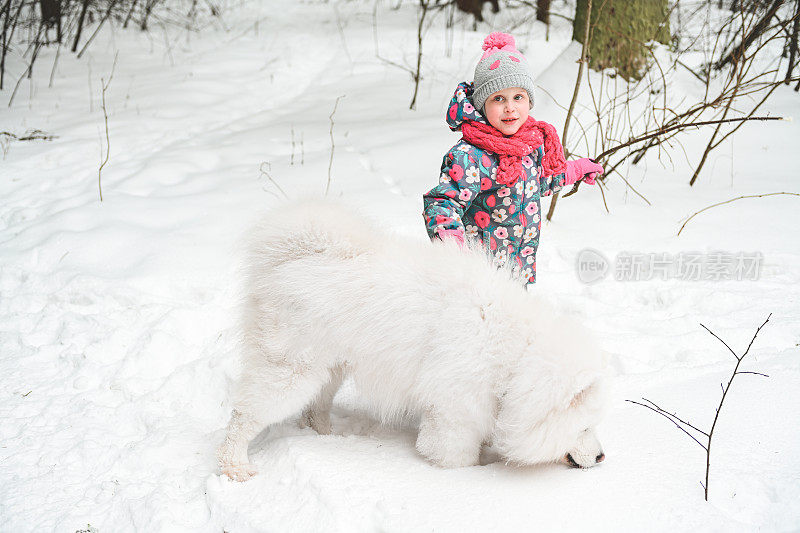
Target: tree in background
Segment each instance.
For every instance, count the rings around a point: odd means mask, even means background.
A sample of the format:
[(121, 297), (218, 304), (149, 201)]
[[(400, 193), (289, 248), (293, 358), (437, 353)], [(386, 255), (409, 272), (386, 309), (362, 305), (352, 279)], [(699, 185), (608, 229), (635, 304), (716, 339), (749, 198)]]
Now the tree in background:
[[(625, 79), (638, 79), (647, 64), (648, 54), (645, 43), (655, 40), (666, 45), (670, 40), (669, 12), (666, 0), (595, 0), (592, 6), (588, 52), (591, 69), (600, 70), (613, 67)], [(573, 27), (573, 39), (582, 43), (586, 24), (588, 0), (578, 0)]]
[[(800, 0), (790, 4), (783, 0), (753, 0), (735, 3), (734, 10), (718, 7), (716, 2), (706, 1), (686, 5), (676, 1), (672, 6), (674, 29), (667, 24), (668, 14), (665, 0), (638, 0), (631, 2), (616, 0), (579, 0), (573, 29), (589, 30), (577, 36), (590, 56), (580, 61), (580, 67), (586, 62), (596, 69), (613, 67), (618, 76), (611, 73), (585, 78), (591, 98), (591, 107), (574, 107), (575, 96), (568, 112), (562, 141), (567, 153), (592, 155), (607, 170), (598, 181), (601, 194), (609, 176), (617, 174), (637, 196), (649, 203), (624, 177), (629, 164), (637, 164), (650, 150), (657, 150), (657, 158), (663, 162), (671, 162), (678, 146), (690, 160), (695, 154), (686, 152), (681, 145), (682, 132), (707, 127), (712, 131), (689, 182), (695, 184), (711, 153), (748, 122), (780, 120), (784, 118), (758, 112), (775, 90), (787, 83), (800, 82), (796, 74), (797, 38), (794, 29), (800, 16)], [(687, 97), (686, 85), (692, 85), (704, 95), (700, 99)], [(566, 127), (571, 118), (580, 126), (569, 139)], [(552, 219), (557, 196), (553, 195), (547, 219)], [(579, 69), (574, 96), (582, 83)], [(669, 47), (659, 44), (670, 39), (670, 30), (674, 30)], [(563, 197), (577, 192), (577, 185)]]

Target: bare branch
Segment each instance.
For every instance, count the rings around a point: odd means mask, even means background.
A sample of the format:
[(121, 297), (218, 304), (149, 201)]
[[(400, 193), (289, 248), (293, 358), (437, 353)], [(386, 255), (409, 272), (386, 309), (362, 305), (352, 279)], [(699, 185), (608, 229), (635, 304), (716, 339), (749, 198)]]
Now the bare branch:
[(280, 186), (273, 178), (269, 172), (271, 166), (269, 162), (263, 161), (260, 166), (259, 169), (261, 176), (265, 176), (280, 192), (286, 200), (290, 199), (286, 193)]
[(708, 206), (693, 214), (687, 219), (681, 227), (676, 236), (679, 236), (688, 222), (697, 215), (705, 211), (718, 206), (730, 203), (737, 200), (748, 198), (754, 198), (770, 196), (781, 195), (789, 195), (800, 196), (800, 193), (788, 192), (776, 192), (774, 193), (769, 193), (757, 195), (747, 195), (741, 196), (728, 200), (721, 202)]
[(101, 90), (102, 108), (104, 116), (104, 120), (106, 144), (106, 150), (105, 157), (98, 169), (98, 186), (100, 201), (103, 201), (101, 178), (102, 171), (109, 159), (110, 151), (110, 143), (108, 123), (108, 116), (106, 104), (106, 92), (109, 87), (113, 77), (118, 57), (118, 52), (115, 54), (110, 75), (107, 82), (104, 82), (101, 77), (102, 92)]
[(650, 406), (636, 401), (630, 400), (624, 400), (626, 401), (646, 408), (664, 417), (672, 422), (676, 427), (682, 431), (705, 450), (708, 448), (684, 428), (664, 412), (665, 411), (658, 410)]
[(740, 371), (736, 373), (739, 374), (749, 374), (758, 375), (764, 377), (769, 377), (769, 375), (763, 373), (751, 371)]
[(331, 141), (331, 149), (328, 170), (328, 177), (325, 192), (326, 197), (330, 189), (331, 180), (331, 172), (335, 146), (335, 142), (333, 134), (334, 122), (333, 117), (337, 109), (339, 101), (345, 95), (341, 95), (336, 98), (334, 107), (330, 115), (329, 114), (330, 126), (329, 133)]
[[(711, 446), (715, 428), (726, 396), (736, 375), (741, 374), (751, 374), (770, 377), (763, 373), (750, 371), (739, 371), (738, 369), (760, 331), (770, 319), (771, 313), (756, 331), (751, 340), (747, 350), (740, 356), (736, 355), (727, 343), (702, 324), (700, 325), (724, 344), (737, 360), (736, 364), (726, 386), (721, 382), (720, 385), (722, 394), (718, 405), (715, 409), (715, 415), (710, 430), (706, 432), (679, 418), (676, 414), (668, 412), (646, 398), (641, 398), (650, 405), (631, 400), (626, 401), (649, 409), (666, 418), (698, 444), (706, 450), (706, 457), (705, 482), (700, 484), (704, 487), (704, 496), (707, 502), (708, 494), (710, 467)], [(705, 445), (687, 430), (684, 426), (688, 427), (707, 437), (707, 441)]]
[(783, 117), (760, 116), (758, 117), (742, 117), (719, 120), (710, 120), (679, 124), (668, 127), (660, 128), (660, 129), (640, 136), (608, 150), (597, 156), (596, 159), (600, 160), (626, 147), (676, 130), (680, 130), (692, 127), (697, 127), (722, 123), (739, 122), (754, 120), (763, 121), (787, 120)]
[[(717, 335), (704, 325), (705, 324), (700, 323), (701, 326), (712, 335), (725, 345), (737, 360), (740, 360), (740, 358), (731, 348), (728, 344)], [(723, 386), (723, 394), (724, 392), (725, 388)]]
[(665, 413), (674, 418), (681, 423), (685, 425), (707, 437), (708, 433), (696, 427), (690, 423), (681, 419), (674, 413), (669, 412), (664, 410), (659, 406), (650, 400), (646, 398), (641, 398), (650, 404), (655, 408), (660, 411)]
[[(589, 42), (592, 4), (592, 0), (588, 0), (584, 32), (584, 36), (582, 44), (581, 57), (579, 61), (579, 66), (574, 88), (573, 94), (570, 105), (568, 109), (561, 139), (565, 150), (564, 154), (565, 158), (569, 157), (569, 150), (566, 149), (567, 143), (567, 135), (571, 118), (578, 96), (582, 78), (583, 70), (587, 60), (587, 51)], [(558, 191), (552, 195), (552, 198), (546, 218), (547, 222), (552, 219), (558, 199)]]
[(770, 313), (766, 320), (761, 324), (763, 325), (759, 326), (749, 344), (747, 348), (742, 356), (742, 358), (748, 354), (751, 347), (755, 339), (762, 328), (764, 327), (771, 317), (772, 313)]

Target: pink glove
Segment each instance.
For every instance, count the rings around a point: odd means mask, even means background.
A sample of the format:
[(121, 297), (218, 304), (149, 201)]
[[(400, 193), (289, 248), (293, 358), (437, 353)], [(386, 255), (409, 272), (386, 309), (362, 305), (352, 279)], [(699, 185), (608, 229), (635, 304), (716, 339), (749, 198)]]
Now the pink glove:
[(465, 248), (464, 235), (463, 231), (450, 229), (448, 230), (440, 230), (436, 233), (443, 242), (452, 239), (458, 244), (459, 248)]
[(603, 167), (587, 158), (582, 158), (574, 161), (567, 161), (565, 174), (566, 178), (566, 185), (571, 185), (581, 180), (590, 185), (595, 184), (595, 177), (604, 172)]

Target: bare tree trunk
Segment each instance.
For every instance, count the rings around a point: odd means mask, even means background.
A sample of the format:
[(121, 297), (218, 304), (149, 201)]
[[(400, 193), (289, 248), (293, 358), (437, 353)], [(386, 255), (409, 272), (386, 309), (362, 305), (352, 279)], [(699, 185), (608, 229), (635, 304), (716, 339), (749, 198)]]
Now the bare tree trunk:
[(75, 37), (71, 51), (76, 53), (79, 42), (85, 18), (86, 13), (91, 0), (83, 0), (83, 4), (82, 6)]
[(538, 21), (543, 22), (546, 26), (545, 38), (549, 42), (550, 24), (550, 12), (551, 0), (537, 0), (536, 16)]
[[(669, 10), (667, 0), (597, 0), (591, 10), (591, 19), (595, 21), (595, 26), (603, 30), (593, 33), (588, 52), (590, 69), (599, 70), (610, 67), (615, 69), (625, 79), (638, 79), (650, 56), (644, 43), (654, 40), (666, 44), (670, 42)], [(580, 42), (584, 32), (584, 26), (588, 17), (587, 0), (577, 0), (573, 28), (573, 40)]]
[(26, 78), (31, 79), (33, 66), (38, 56), (40, 50), (44, 43), (41, 38), (42, 32), (44, 31), (45, 25), (43, 21), (39, 21), (36, 35), (33, 42), (29, 46), (28, 50), (32, 51), (30, 61), (25, 72), (17, 81), (9, 100), (8, 107), (11, 107), (12, 104), (18, 89), (23, 79)]
[(127, 28), (128, 24), (130, 21), (133, 13), (138, 2), (138, 0), (133, 0), (131, 3), (130, 8), (123, 24), (123, 28)]
[(0, 39), (0, 90), (2, 90), (3, 86), (5, 70), (5, 58), (8, 47), (7, 46), (8, 33), (10, 25), (11, 5), (11, 0), (7, 0), (0, 13), (3, 18), (2, 35)]
[(141, 30), (146, 32), (149, 17), (158, 0), (146, 0), (143, 17), (141, 23)]
[[(583, 71), (587, 57), (587, 50), (589, 45), (592, 9), (592, 0), (588, 0), (582, 45), (581, 58), (579, 64), (579, 68), (572, 98), (567, 114), (562, 135), (562, 145), (564, 146), (565, 158), (569, 157), (569, 150), (566, 148), (567, 144), (566, 140), (571, 117), (579, 92)], [(546, 218), (547, 222), (552, 219), (559, 196), (558, 191), (552, 195), (552, 198)]]
[(551, 0), (537, 0), (537, 5), (536, 16), (538, 20), (548, 25), (550, 24), (550, 8)]
[(57, 37), (57, 41), (61, 42), (61, 19), (62, 13), (60, 0), (39, 0), (40, 11), (43, 23), (49, 28), (56, 27)]
[(87, 41), (84, 45), (80, 52), (78, 53), (77, 57), (80, 58), (94, 39), (99, 32), (106, 20), (110, 17), (112, 10), (116, 5), (118, 0), (110, 0), (107, 10), (104, 16), (99, 23), (95, 30)]
[(5, 60), (7, 52), (9, 48), (9, 43), (12, 42), (14, 34), (24, 2), (19, 2), (16, 12), (12, 20), (11, 15), (11, 0), (7, 0), (5, 10), (2, 41), (2, 54), (0, 57), (0, 89), (2, 91), (5, 72)]
[(39, 2), (42, 20), (49, 25), (54, 25), (61, 15), (61, 8), (59, 0), (39, 0)]
[(789, 44), (789, 64), (787, 70), (785, 81), (785, 84), (789, 84), (794, 67), (798, 49), (798, 32), (800, 29), (800, 0), (797, 0), (793, 21), (793, 25), (791, 37)]
[(418, 28), (418, 49), (416, 70), (413, 74), (415, 85), (414, 93), (410, 105), (409, 109), (413, 110), (416, 106), (416, 101), (418, 93), (419, 84), (421, 77), (421, 63), (423, 39), (424, 21), (430, 4), (429, 0), (419, 0), (419, 5), (421, 10)]

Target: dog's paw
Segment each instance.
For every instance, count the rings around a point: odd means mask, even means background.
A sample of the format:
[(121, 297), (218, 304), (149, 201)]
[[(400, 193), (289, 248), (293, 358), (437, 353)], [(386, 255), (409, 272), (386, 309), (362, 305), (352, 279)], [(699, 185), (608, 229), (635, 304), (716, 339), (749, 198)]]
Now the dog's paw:
[(328, 413), (308, 409), (304, 411), (299, 420), (299, 426), (302, 428), (310, 427), (320, 435), (330, 435), (332, 432), (330, 417)]
[(258, 474), (258, 470), (253, 464), (247, 463), (242, 464), (227, 464), (221, 466), (221, 472), (232, 480), (240, 482), (246, 481)]
[(432, 443), (418, 440), (416, 446), (421, 455), (430, 461), (434, 465), (444, 468), (458, 468), (479, 465), (479, 449), (473, 449), (473, 447), (454, 447), (446, 448), (439, 443)]
[(429, 461), (433, 464), (442, 468), (450, 469), (455, 468), (459, 468), (475, 466), (479, 464), (479, 461), (473, 453), (440, 453), (433, 457), (428, 457)]

